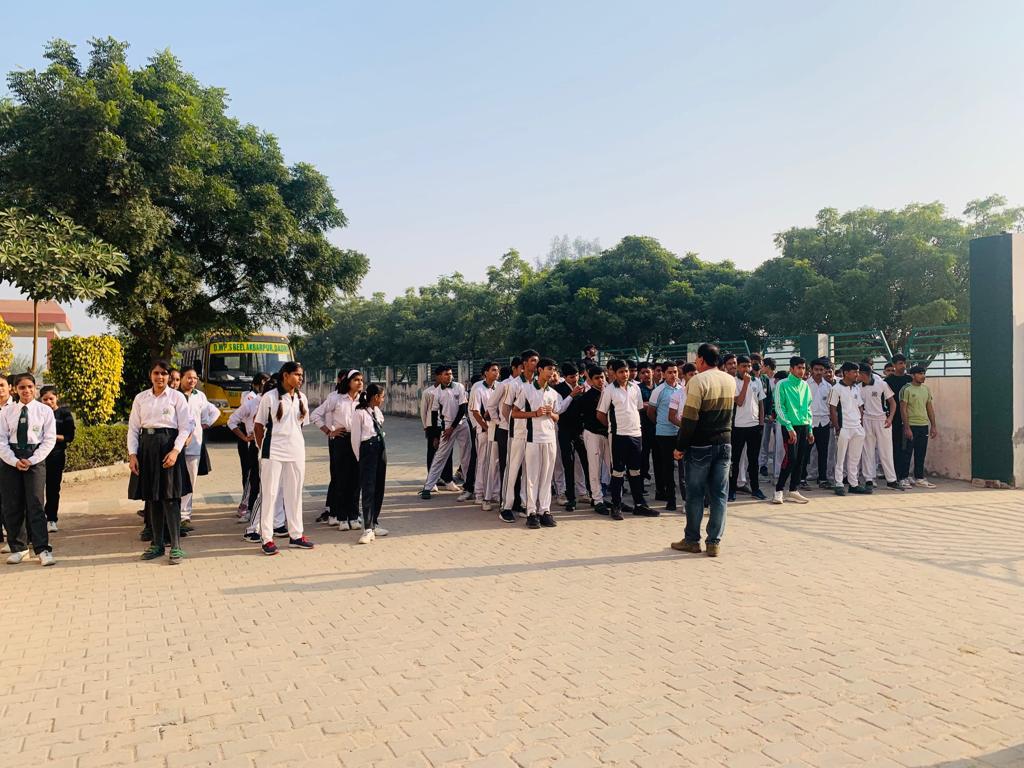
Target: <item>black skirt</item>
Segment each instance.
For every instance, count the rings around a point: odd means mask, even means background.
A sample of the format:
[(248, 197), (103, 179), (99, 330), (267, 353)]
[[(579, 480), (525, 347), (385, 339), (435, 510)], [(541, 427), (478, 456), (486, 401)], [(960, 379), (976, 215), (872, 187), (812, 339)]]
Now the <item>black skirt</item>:
[(192, 491), (192, 486), (181, 455), (173, 467), (164, 469), (162, 465), (164, 457), (173, 449), (177, 431), (172, 430), (165, 434), (147, 434), (143, 429), (140, 439), (138, 457), (139, 475), (130, 475), (128, 494), (130, 499), (136, 500), (155, 501), (178, 499)]
[(201, 450), (197, 473), (198, 476), (205, 476), (209, 474), (212, 468), (205, 440), (201, 445)]

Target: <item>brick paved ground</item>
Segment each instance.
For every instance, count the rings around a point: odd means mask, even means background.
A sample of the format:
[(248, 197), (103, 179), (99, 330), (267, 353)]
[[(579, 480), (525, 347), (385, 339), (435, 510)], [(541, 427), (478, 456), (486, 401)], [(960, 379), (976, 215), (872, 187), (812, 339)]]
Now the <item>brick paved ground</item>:
[[(360, 548), (354, 534), (310, 528), (318, 549), (266, 558), (242, 542), (229, 510), (238, 470), (230, 445), (217, 446), (186, 563), (178, 567), (138, 561), (137, 520), (119, 482), (100, 481), (69, 489), (53, 568), (2, 566), (5, 620), (0, 637), (0, 748), (6, 764), (61, 766), (442, 766), (863, 766), (1024, 766), (1024, 493), (974, 490), (958, 482), (903, 497), (881, 492), (867, 500), (820, 495), (808, 506), (733, 505), (721, 559), (676, 554), (667, 546), (682, 533), (680, 515), (615, 522), (584, 512), (561, 516), (559, 528), (534, 532), (508, 526), (447, 494), (426, 503), (414, 496), (423, 442), (413, 422), (390, 421), (394, 480), (383, 518), (392, 536)], [(306, 518), (314, 517), (326, 479), (325, 453), (313, 434)]]

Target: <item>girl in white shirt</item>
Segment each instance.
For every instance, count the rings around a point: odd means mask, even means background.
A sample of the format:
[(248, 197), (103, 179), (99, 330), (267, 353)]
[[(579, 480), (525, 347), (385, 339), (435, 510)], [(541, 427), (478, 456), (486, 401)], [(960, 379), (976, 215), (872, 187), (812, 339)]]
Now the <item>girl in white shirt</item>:
[(262, 395), (255, 419), (254, 430), (256, 441), (260, 448), (261, 497), (269, 503), (261, 504), (260, 534), (263, 541), (262, 550), (267, 556), (279, 553), (274, 541), (274, 505), (269, 501), (276, 499), (279, 488), (283, 494), (290, 548), (312, 549), (314, 545), (303, 533), (302, 508), (302, 493), (305, 469), (305, 449), (301, 429), (309, 420), (308, 402), (300, 389), (305, 374), (300, 363), (292, 361), (283, 364), (278, 375), (278, 385)]
[(260, 372), (253, 377), (250, 390), (242, 395), (239, 408), (232, 412), (227, 425), (237, 439), (237, 443), (243, 488), (241, 500), (238, 509), (238, 518), (243, 518), (247, 515), (249, 508), (248, 502), (250, 493), (250, 476), (254, 469), (257, 474), (256, 485), (258, 494), (258, 455), (253, 437), (253, 419), (255, 415), (255, 405), (245, 419), (235, 416), (249, 404), (255, 403), (257, 406), (266, 381), (270, 378), (268, 374)]
[(384, 398), (384, 389), (372, 382), (360, 396), (358, 404), (352, 414), (350, 436), (352, 449), (358, 462), (361, 489), (364, 532), (359, 540), (360, 545), (373, 542), (377, 536), (386, 536), (389, 532), (378, 524), (384, 493), (387, 462), (383, 426), (384, 417), (380, 407)]
[(186, 366), (181, 370), (182, 381), (180, 390), (185, 398), (192, 418), (194, 427), (184, 449), (185, 467), (193, 490), (182, 497), (181, 526), (184, 531), (189, 532), (193, 530), (191, 523), (194, 492), (198, 476), (208, 474), (210, 470), (210, 463), (204, 440), (204, 430), (213, 425), (220, 416), (220, 410), (211, 404), (204, 393), (196, 388), (199, 378), (194, 366)]
[(340, 378), (337, 387), (313, 413), (311, 419), (329, 439), (330, 481), (327, 500), (328, 525), (338, 526), (340, 530), (356, 530), (362, 528), (359, 517), (360, 476), (357, 459), (350, 440), (352, 414), (359, 401), (359, 395), (363, 388), (364, 378), (360, 371), (352, 369)]

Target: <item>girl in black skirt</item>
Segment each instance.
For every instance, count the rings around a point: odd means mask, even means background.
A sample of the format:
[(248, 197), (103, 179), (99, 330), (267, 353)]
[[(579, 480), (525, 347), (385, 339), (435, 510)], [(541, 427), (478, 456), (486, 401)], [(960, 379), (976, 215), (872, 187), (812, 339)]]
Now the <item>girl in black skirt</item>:
[(66, 448), (75, 438), (75, 421), (69, 407), (59, 405), (57, 392), (55, 386), (43, 386), (40, 391), (40, 401), (54, 410), (56, 429), (56, 443), (46, 460), (46, 480), (45, 509), (48, 533), (58, 532), (58, 517), (62, 480), (66, 464)]
[(129, 498), (145, 501), (152, 518), (153, 545), (141, 556), (144, 561), (162, 557), (165, 552), (165, 535), (170, 538), (170, 564), (177, 564), (184, 556), (179, 543), (181, 496), (192, 491), (188, 475), (178, 466), (179, 456), (191, 431), (191, 418), (184, 395), (168, 386), (170, 367), (166, 361), (157, 360), (150, 367), (151, 388), (139, 393), (134, 399), (129, 419), (127, 441), (130, 467)]

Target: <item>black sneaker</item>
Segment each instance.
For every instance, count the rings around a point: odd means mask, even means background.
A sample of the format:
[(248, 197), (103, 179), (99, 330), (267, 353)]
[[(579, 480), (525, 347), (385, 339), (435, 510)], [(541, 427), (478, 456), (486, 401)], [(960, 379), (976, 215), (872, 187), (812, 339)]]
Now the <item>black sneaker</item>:
[(903, 488), (896, 480), (891, 482), (887, 482), (886, 485), (887, 489), (903, 492), (905, 492), (905, 488)]
[(677, 511), (677, 505), (675, 500), (671, 500), (666, 504), (665, 511), (673, 512)]
[(191, 532), (195, 529), (190, 520), (183, 520), (180, 524), (180, 530), (187, 532)]
[(269, 541), (262, 544), (262, 550), (265, 555), (272, 556), (278, 554), (279, 551), (276, 545), (273, 541)]
[(577, 506), (576, 501), (568, 501), (564, 506), (565, 512), (572, 512), (576, 510)]
[(424, 500), (431, 500), (431, 491), (427, 490), (428, 489), (423, 489), (420, 493), (420, 498)]
[(810, 485), (808, 481), (804, 480), (799, 483), (799, 490), (810, 490)]
[(824, 490), (831, 490), (833, 486), (832, 487), (832, 483), (827, 480), (819, 480), (818, 483), (818, 488)]
[(540, 521), (537, 515), (533, 514), (527, 515), (526, 527), (530, 529), (539, 529), (541, 525)]
[(314, 543), (304, 536), (297, 538), (289, 538), (289, 547), (294, 548), (311, 549), (315, 547)]
[(729, 492), (727, 498), (727, 502), (731, 503), (736, 501), (736, 493), (734, 492)]
[(153, 540), (153, 533), (151, 528), (145, 527), (141, 532), (139, 536), (139, 540), (146, 542)]
[(869, 480), (864, 483), (865, 487), (872, 490), (874, 489), (874, 481)]
[(606, 502), (601, 501), (596, 504), (594, 511), (598, 514), (607, 516), (610, 512), (610, 507)]
[(273, 533), (275, 538), (284, 538), (289, 536), (289, 532), (287, 527), (279, 527), (274, 529)]
[(516, 502), (513, 507), (512, 511), (519, 515), (525, 515), (526, 511), (525, 507), (520, 503)]
[(516, 515), (514, 511), (510, 510), (503, 510), (499, 514), (499, 519), (503, 522), (513, 524), (516, 522)]
[(621, 503), (620, 506), (621, 511), (625, 513), (632, 513), (634, 508), (630, 505), (625, 503)]
[(181, 538), (185, 538), (189, 536), (189, 530), (185, 528), (181, 527), (179, 530), (179, 537)]
[(768, 470), (767, 466), (761, 466), (759, 472), (759, 474), (763, 477), (768, 477)]
[(319, 523), (326, 522), (329, 516), (328, 512), (324, 511), (323, 513), (316, 518), (314, 522)]
[(140, 517), (144, 518), (145, 516), (145, 509), (141, 509), (136, 511), (136, 514)]
[(622, 512), (622, 508), (618, 506), (612, 505), (610, 512), (610, 516), (612, 520), (620, 521), (624, 519)]
[(542, 513), (539, 518), (540, 524), (541, 526), (550, 528), (552, 527), (556, 527), (557, 524), (552, 514), (548, 513)]
[(165, 553), (165, 548), (153, 545), (146, 550), (141, 556), (141, 559), (145, 561), (161, 558)]
[(660, 516), (660, 511), (651, 508), (645, 504), (638, 504), (634, 509), (632, 513), (634, 516), (651, 517), (656, 517)]
[(759, 490), (752, 492), (751, 496), (755, 499), (764, 501), (767, 498), (763, 491)]
[(261, 540), (260, 534), (256, 532), (242, 534), (242, 539), (247, 542), (258, 544), (262, 543)]

